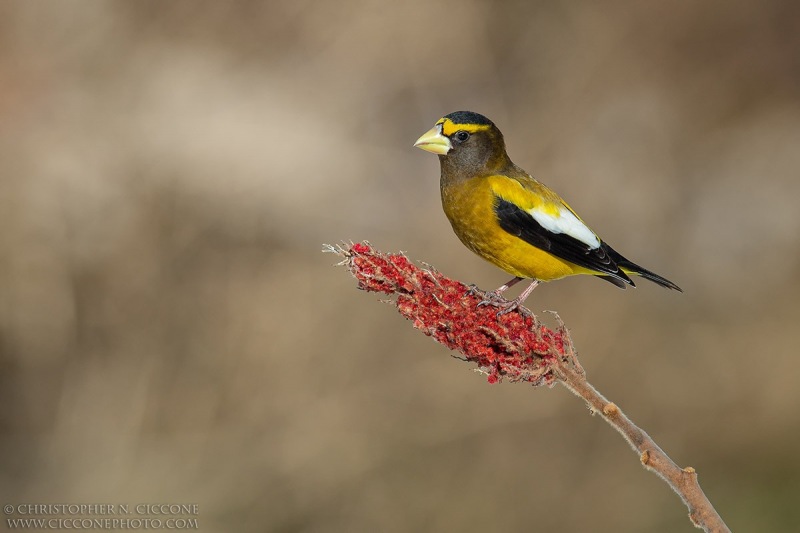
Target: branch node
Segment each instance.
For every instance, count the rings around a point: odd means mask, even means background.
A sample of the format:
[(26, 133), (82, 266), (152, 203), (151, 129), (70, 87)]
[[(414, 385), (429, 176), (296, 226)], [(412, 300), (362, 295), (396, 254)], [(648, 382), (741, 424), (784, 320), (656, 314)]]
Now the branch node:
[(646, 466), (648, 465), (650, 458), (650, 453), (647, 449), (641, 453), (640, 458), (641, 463)]
[(619, 415), (619, 408), (612, 402), (608, 402), (603, 408), (603, 414), (608, 417), (613, 417)]

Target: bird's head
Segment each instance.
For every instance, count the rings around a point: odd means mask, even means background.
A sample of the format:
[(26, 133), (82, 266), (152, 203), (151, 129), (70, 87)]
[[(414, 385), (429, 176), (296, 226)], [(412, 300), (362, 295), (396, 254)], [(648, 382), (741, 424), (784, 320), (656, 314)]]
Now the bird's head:
[(473, 176), (496, 172), (511, 164), (506, 152), (503, 136), (499, 129), (487, 118), (480, 114), (468, 111), (458, 111), (445, 116), (415, 142), (414, 146), (430, 152), (439, 155), (443, 171), (447, 170), (464, 176)]

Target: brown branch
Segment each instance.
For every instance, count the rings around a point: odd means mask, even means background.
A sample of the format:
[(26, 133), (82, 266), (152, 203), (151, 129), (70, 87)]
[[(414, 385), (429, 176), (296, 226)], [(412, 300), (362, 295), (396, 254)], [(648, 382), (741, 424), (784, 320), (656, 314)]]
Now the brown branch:
[(643, 466), (659, 475), (681, 498), (689, 510), (689, 516), (694, 525), (709, 532), (731, 532), (706, 496), (699, 484), (697, 473), (693, 467), (680, 468), (653, 440), (650, 436), (631, 421), (615, 404), (610, 402), (589, 383), (584, 376), (567, 367), (559, 367), (555, 371), (560, 383), (579, 397), (583, 398), (593, 411), (601, 413), (604, 420), (617, 430), (640, 456), (640, 460)]
[(523, 381), (535, 386), (561, 384), (586, 401), (593, 411), (601, 413), (604, 419), (622, 435), (640, 456), (641, 463), (666, 481), (688, 507), (690, 520), (699, 528), (714, 533), (730, 531), (699, 486), (696, 471), (690, 467), (682, 469), (675, 464), (648, 434), (635, 425), (616, 405), (610, 402), (587, 381), (574, 349), (568, 330), (557, 316), (559, 327), (554, 330), (544, 326), (528, 309), (520, 308), (499, 317), (495, 308), (479, 305), (487, 293), (447, 278), (428, 266), (424, 269), (417, 268), (403, 254), (384, 254), (374, 250), (367, 242), (334, 247), (328, 245), (325, 250), (343, 257), (343, 262), (357, 280), (359, 289), (397, 295), (393, 303), (401, 314), (413, 322), (414, 326), (444, 345), (463, 354), (464, 360), (476, 363), (492, 384), (504, 379), (516, 382)]

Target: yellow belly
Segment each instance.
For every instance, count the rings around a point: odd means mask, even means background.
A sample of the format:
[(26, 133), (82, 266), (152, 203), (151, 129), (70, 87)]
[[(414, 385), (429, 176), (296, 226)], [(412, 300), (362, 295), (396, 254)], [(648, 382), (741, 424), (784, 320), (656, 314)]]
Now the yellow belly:
[(460, 241), (476, 254), (514, 276), (548, 281), (578, 274), (594, 274), (596, 273), (563, 260), (529, 244), (521, 239), (508, 233), (499, 226), (493, 209), (495, 196), (482, 179), (474, 179), (467, 182), (442, 188), (442, 200), (444, 211)]

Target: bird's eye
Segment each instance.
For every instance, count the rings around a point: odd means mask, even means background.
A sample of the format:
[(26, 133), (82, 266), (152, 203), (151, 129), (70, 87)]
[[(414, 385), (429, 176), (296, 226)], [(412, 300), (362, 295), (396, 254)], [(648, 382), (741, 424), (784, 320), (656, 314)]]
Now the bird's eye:
[(455, 135), (456, 140), (460, 142), (464, 142), (465, 141), (469, 138), (470, 134), (468, 132), (461, 130), (463, 131), (458, 131)]

